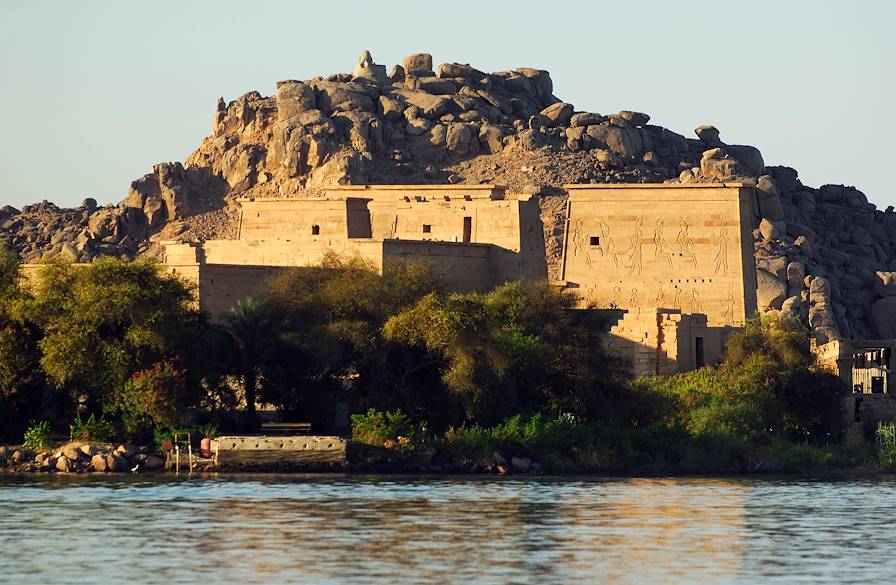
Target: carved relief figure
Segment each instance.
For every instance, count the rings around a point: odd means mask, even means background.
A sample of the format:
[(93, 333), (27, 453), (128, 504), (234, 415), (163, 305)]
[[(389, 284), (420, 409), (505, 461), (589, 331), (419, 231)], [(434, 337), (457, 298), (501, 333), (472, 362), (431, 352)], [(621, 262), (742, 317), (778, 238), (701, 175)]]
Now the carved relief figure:
[(692, 292), (692, 313), (702, 313), (703, 311), (702, 303), (701, 302), (699, 292), (695, 287)]
[(609, 308), (614, 309), (618, 308), (618, 304), (619, 296), (621, 293), (621, 287), (618, 285), (613, 287), (612, 294), (609, 305)]
[(583, 220), (580, 218), (576, 220), (575, 227), (573, 234), (573, 255), (577, 256), (581, 253), (583, 256), (586, 267), (590, 269), (592, 266), (590, 251), (584, 241), (585, 237), (583, 234)]
[(695, 248), (695, 243), (691, 237), (689, 231), (689, 225), (686, 219), (680, 216), (679, 221), (680, 229), (676, 239), (679, 254), (685, 261), (685, 263), (692, 263), (694, 268), (698, 268), (698, 263)]
[(609, 254), (613, 259), (615, 267), (618, 268), (619, 264), (617, 253), (614, 242), (610, 234), (609, 226), (602, 220), (600, 220), (601, 240), (602, 244), (600, 247), (600, 251), (601, 255), (605, 255)]
[(656, 306), (658, 308), (664, 308), (665, 298), (665, 291), (663, 282), (661, 281), (658, 285), (658, 290), (657, 294), (655, 298)]
[(637, 288), (632, 288), (629, 298), (628, 308), (635, 310), (639, 309), (640, 305), (638, 299), (638, 293)]
[(636, 222), (635, 228), (628, 247), (627, 256), (627, 266), (629, 267), (628, 276), (635, 275), (642, 276), (642, 255), (643, 239), (642, 218), (638, 218)]
[(725, 311), (724, 316), (725, 324), (730, 326), (734, 325), (735, 303), (735, 299), (732, 288), (730, 285), (728, 291), (726, 298), (725, 305)]
[(582, 228), (583, 221), (581, 218), (576, 220), (572, 238), (573, 246), (573, 256), (578, 256), (582, 249), (583, 245), (583, 241)]
[(716, 250), (715, 257), (715, 264), (714, 275), (723, 275), (727, 274), (728, 268), (727, 241), (727, 229), (724, 223), (725, 220), (723, 215), (722, 221), (722, 225), (717, 235), (713, 234), (712, 239), (712, 243)]
[(681, 297), (681, 289), (676, 286), (672, 304), (672, 308), (679, 310), (683, 309), (682, 308)]
[(655, 257), (662, 256), (666, 258), (669, 268), (673, 268), (672, 260), (673, 252), (668, 246), (663, 234), (664, 226), (664, 222), (662, 218), (660, 218), (656, 221), (653, 238)]
[(598, 306), (596, 288), (592, 287), (588, 289), (586, 300), (588, 307), (594, 307)]

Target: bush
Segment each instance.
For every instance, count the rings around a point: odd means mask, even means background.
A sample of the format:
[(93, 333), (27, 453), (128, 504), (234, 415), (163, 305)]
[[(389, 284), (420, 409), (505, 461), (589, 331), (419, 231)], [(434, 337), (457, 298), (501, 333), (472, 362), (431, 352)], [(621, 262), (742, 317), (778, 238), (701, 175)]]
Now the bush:
[(881, 465), (890, 466), (896, 464), (896, 424), (892, 423), (881, 423), (878, 423), (876, 433), (876, 440), (878, 460)]
[(380, 411), (371, 408), (365, 413), (352, 415), (352, 440), (359, 443), (380, 447), (393, 448), (403, 452), (411, 452), (424, 445), (428, 437), (425, 423), (415, 423), (399, 409), (392, 411)]
[(39, 450), (46, 449), (50, 444), (52, 430), (49, 421), (44, 420), (36, 423), (32, 422), (26, 431), (24, 437), (24, 446), (30, 449)]
[(515, 415), (492, 427), (470, 426), (453, 427), (448, 429), (437, 443), (444, 456), (464, 465), (472, 464), (496, 451), (508, 456), (528, 456), (543, 463), (548, 462), (547, 468), (556, 471), (579, 471), (596, 470), (598, 458), (595, 454), (599, 444), (599, 427), (596, 423), (578, 424), (569, 417), (555, 417), (542, 413), (536, 413), (530, 416)]
[(640, 398), (639, 402), (651, 405), (647, 413), (639, 413), (645, 424), (659, 424), (684, 431), (694, 437), (725, 435), (737, 441), (748, 441), (760, 434), (774, 434), (793, 440), (812, 440), (819, 443), (838, 438), (843, 424), (841, 400), (846, 388), (837, 376), (818, 367), (809, 347), (807, 331), (795, 320), (781, 318), (749, 319), (743, 331), (733, 334), (726, 345), (726, 359), (721, 365), (663, 377), (646, 377), (631, 382), (632, 393)]
[(94, 414), (91, 414), (86, 421), (82, 419), (79, 413), (73, 423), (73, 439), (88, 441), (106, 442), (110, 440), (115, 432), (112, 423), (106, 420), (104, 414), (97, 419)]
[(132, 435), (158, 427), (175, 427), (179, 420), (178, 404), (184, 392), (184, 371), (177, 369), (171, 359), (154, 364), (152, 368), (134, 373), (127, 381), (121, 391), (114, 394), (111, 404), (112, 410), (120, 414), (126, 432)]

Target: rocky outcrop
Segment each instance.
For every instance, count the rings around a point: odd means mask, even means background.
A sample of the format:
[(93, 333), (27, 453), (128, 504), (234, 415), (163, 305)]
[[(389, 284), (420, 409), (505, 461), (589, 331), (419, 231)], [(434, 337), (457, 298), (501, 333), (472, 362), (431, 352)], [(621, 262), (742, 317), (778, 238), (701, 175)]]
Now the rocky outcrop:
[(77, 209), (59, 209), (48, 201), (21, 209), (0, 208), (0, 241), (31, 261), (47, 253), (61, 253), (83, 262), (100, 255), (132, 256), (152, 252), (152, 242), (161, 239), (232, 238), (236, 218), (234, 199), (241, 196), (295, 197), (329, 184), (372, 183), (496, 182), (540, 195), (549, 267), (557, 266), (562, 236), (563, 184), (596, 182), (696, 182), (743, 181), (756, 185), (758, 217), (754, 232), (761, 310), (797, 315), (813, 325), (819, 338), (882, 336), (889, 328), (889, 300), (895, 294), (892, 273), (896, 268), (896, 213), (879, 210), (856, 188), (834, 185), (811, 188), (802, 184), (794, 168), (767, 165), (761, 153), (752, 146), (727, 144), (716, 126), (698, 126), (692, 139), (652, 123), (648, 114), (630, 111), (605, 114), (581, 110), (556, 96), (549, 72), (532, 68), (486, 73), (467, 64), (445, 63), (436, 66), (428, 53), (412, 54), (388, 73), (365, 50), (351, 73), (277, 82), (272, 97), (253, 90), (232, 101), (217, 101), (210, 134), (185, 162), (156, 164), (151, 173), (133, 182), (123, 203), (101, 207), (90, 199)]
[(126, 444), (115, 445), (107, 443), (99, 444), (72, 442), (52, 450), (44, 450), (36, 453), (25, 448), (12, 449), (0, 445), (0, 471), (23, 472), (48, 472), (71, 473), (100, 472), (149, 472), (162, 470), (165, 466), (165, 460), (147, 448)]

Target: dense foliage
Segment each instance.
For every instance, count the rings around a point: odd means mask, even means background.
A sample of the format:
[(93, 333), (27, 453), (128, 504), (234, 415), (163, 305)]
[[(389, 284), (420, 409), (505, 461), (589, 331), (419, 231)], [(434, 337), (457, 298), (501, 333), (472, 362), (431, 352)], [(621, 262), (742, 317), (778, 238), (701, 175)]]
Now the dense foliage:
[(31, 298), (24, 311), (44, 331), (40, 344), (42, 369), (53, 383), (85, 401), (89, 408), (111, 407), (116, 395), (133, 372), (150, 367), (162, 359), (184, 356), (191, 352), (198, 314), (190, 308), (191, 294), (189, 287), (174, 277), (161, 274), (157, 265), (148, 261), (127, 262), (105, 257), (83, 268), (60, 262), (50, 263), (43, 267)]
[(462, 405), (466, 420), (490, 424), (517, 412), (545, 410), (595, 417), (605, 414), (608, 402), (619, 382), (619, 363), (603, 350), (601, 336), (606, 326), (594, 312), (572, 310), (575, 301), (570, 294), (558, 291), (545, 283), (530, 285), (513, 282), (499, 286), (487, 294), (428, 294), (415, 304), (390, 318), (383, 327), (386, 340), (424, 349), (421, 365), (429, 367)]
[(791, 439), (810, 439), (820, 442), (838, 438), (844, 420), (841, 410), (841, 399), (847, 389), (837, 376), (818, 367), (810, 348), (808, 333), (797, 320), (773, 317), (757, 318), (748, 321), (743, 329), (732, 334), (726, 343), (726, 357), (720, 365), (663, 377), (642, 378), (633, 382), (632, 387), (650, 407), (643, 422), (663, 424), (683, 430), (693, 436), (720, 435), (748, 438), (763, 434), (775, 434)]
[[(815, 364), (807, 332), (796, 320), (755, 318), (729, 337), (723, 363), (667, 377), (627, 378), (625, 362), (607, 350), (603, 338), (608, 326), (602, 311), (576, 310), (573, 296), (543, 283), (505, 283), (484, 294), (448, 292), (435, 268), (425, 263), (393, 263), (380, 275), (361, 259), (328, 256), (320, 266), (281, 270), (260, 297), (240, 299), (228, 313), (210, 322), (195, 310), (190, 287), (152, 262), (101, 259), (86, 267), (51, 260), (29, 286), (20, 282), (16, 257), (0, 252), (0, 422), (6, 435), (22, 437), (25, 420), (56, 420), (56, 430), (66, 432), (70, 420), (77, 436), (99, 440), (115, 436), (169, 438), (174, 429), (251, 431), (257, 428), (256, 407), (269, 404), (288, 420), (308, 420), (319, 433), (332, 431), (337, 400), (349, 400), (355, 441), (409, 455), (426, 447), (455, 462), (470, 463), (497, 450), (532, 455), (551, 470), (678, 469), (750, 470), (758, 454), (772, 450), (778, 459), (796, 458), (789, 445), (835, 441), (841, 432), (841, 381)], [(44, 422), (30, 431), (31, 441), (49, 441), (50, 424)]]

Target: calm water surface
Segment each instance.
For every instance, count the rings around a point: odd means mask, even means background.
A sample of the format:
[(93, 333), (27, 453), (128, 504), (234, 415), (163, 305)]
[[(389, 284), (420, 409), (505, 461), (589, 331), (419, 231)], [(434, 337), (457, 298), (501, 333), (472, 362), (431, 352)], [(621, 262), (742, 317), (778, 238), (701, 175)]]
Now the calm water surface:
[(846, 481), (678, 479), (517, 479), (307, 476), (233, 476), (198, 479), (141, 476), (101, 477), (0, 477), (0, 584), (147, 583), (500, 583), (886, 583), (896, 574), (896, 480)]

